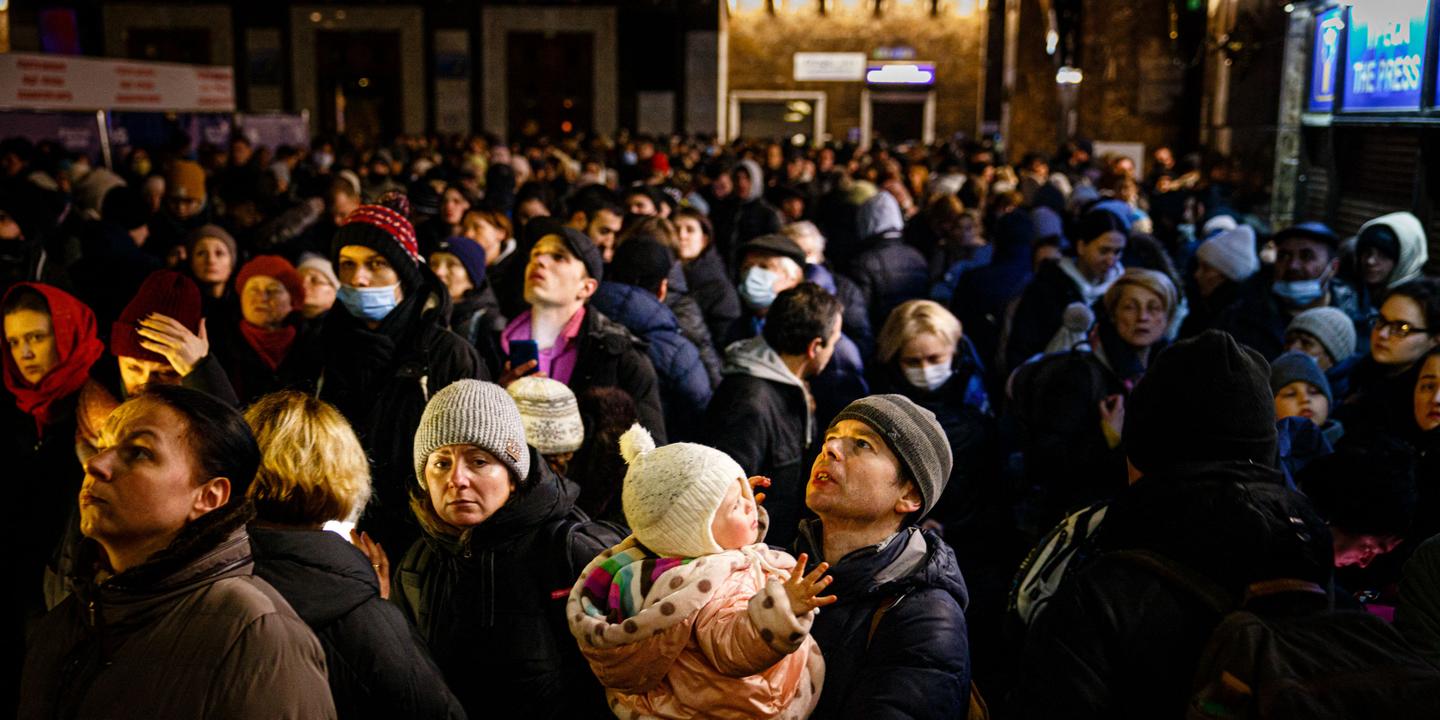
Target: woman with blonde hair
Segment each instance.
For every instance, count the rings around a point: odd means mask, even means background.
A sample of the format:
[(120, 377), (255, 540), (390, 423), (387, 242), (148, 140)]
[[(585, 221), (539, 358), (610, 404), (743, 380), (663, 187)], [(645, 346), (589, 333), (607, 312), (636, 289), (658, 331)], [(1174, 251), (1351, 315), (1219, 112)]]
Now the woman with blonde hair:
[(352, 533), (359, 550), (338, 534), (322, 529), (328, 521), (355, 521), (371, 498), (371, 478), (365, 452), (351, 427), (334, 407), (302, 392), (284, 391), (262, 397), (244, 413), (261, 449), (261, 463), (248, 492), (257, 512), (250, 531), (256, 574), (275, 587), (319, 638), (326, 655), (329, 682), (339, 718), (399, 717), (458, 718), (465, 716), (423, 644), (398, 607), (387, 602), (389, 565), (383, 550), (366, 536)]
[(1165, 344), (1168, 328), (1175, 318), (1180, 294), (1166, 273), (1140, 268), (1128, 268), (1101, 297), (1101, 306), (1091, 343), (1097, 358), (1129, 388), (1137, 383), (1152, 359)]
[(871, 381), (873, 392), (901, 394), (935, 414), (945, 432), (955, 459), (948, 486), (930, 517), (944, 526), (944, 537), (954, 545), (981, 532), (980, 522), (987, 514), (983, 510), (997, 500), (998, 463), (994, 422), (984, 382), (984, 369), (973, 346), (963, 334), (960, 321), (942, 305), (930, 300), (911, 300), (894, 308), (879, 333)]

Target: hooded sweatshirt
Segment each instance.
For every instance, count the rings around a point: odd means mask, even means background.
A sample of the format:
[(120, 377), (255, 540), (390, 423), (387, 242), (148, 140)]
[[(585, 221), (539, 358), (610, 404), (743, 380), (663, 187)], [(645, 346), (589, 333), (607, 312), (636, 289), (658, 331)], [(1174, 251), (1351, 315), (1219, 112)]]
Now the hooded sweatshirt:
[(1363, 225), (1356, 236), (1363, 234), (1368, 228), (1377, 225), (1386, 225), (1393, 231), (1399, 242), (1399, 255), (1396, 264), (1389, 277), (1385, 281), (1386, 287), (1392, 289), (1406, 282), (1419, 278), (1428, 259), (1428, 252), (1424, 228), (1416, 216), (1408, 212), (1395, 212), (1372, 219)]

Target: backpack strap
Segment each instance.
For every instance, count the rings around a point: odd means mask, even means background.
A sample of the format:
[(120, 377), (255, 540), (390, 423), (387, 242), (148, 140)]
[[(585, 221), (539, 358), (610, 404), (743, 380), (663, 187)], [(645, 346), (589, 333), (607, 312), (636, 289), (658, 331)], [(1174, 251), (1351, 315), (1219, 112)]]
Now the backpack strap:
[(1325, 587), (1313, 582), (1292, 578), (1280, 578), (1253, 583), (1247, 588), (1242, 605), (1254, 599), (1280, 594), (1295, 593), (1313, 594), (1328, 597), (1329, 594)]
[(907, 593), (902, 593), (897, 595), (888, 595), (883, 597), (879, 605), (871, 617), (867, 633), (866, 641), (865, 645), (867, 652), (871, 644), (885, 615), (900, 603), (905, 597)]
[(1159, 553), (1147, 550), (1126, 550), (1109, 553), (1105, 555), (1145, 569), (1198, 598), (1214, 611), (1223, 614), (1235, 609), (1238, 604), (1233, 596), (1222, 587), (1209, 578), (1194, 570)]

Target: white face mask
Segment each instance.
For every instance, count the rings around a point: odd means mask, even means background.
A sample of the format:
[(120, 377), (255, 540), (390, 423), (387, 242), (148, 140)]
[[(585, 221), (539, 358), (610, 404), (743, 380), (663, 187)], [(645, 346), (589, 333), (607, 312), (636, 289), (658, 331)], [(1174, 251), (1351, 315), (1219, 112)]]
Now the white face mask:
[(953, 373), (952, 361), (948, 361), (939, 364), (925, 365), (919, 368), (907, 367), (902, 368), (906, 380), (914, 387), (927, 390), (932, 392), (943, 386)]

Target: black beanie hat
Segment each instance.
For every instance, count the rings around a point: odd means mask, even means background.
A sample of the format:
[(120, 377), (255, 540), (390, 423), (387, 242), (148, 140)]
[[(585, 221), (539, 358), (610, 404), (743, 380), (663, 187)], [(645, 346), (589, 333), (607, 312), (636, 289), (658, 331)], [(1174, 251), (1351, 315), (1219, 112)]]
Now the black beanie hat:
[(331, 242), (331, 259), (338, 269), (341, 248), (352, 245), (366, 247), (385, 257), (397, 274), (404, 293), (409, 297), (424, 283), (413, 227), (407, 219), (391, 207), (376, 205), (364, 205), (351, 213), (337, 230)]
[(1230, 334), (1212, 329), (1190, 339), (1180, 341), (1159, 353), (1127, 401), (1123, 438), (1124, 448), (1133, 466), (1145, 473), (1155, 473), (1176, 465), (1198, 462), (1247, 461), (1273, 468), (1276, 459), (1277, 443), (1273, 397), (1269, 384), (1270, 366), (1260, 354), (1238, 344)]
[(668, 277), (675, 260), (673, 253), (657, 239), (643, 235), (628, 239), (616, 249), (607, 273), (608, 279), (617, 282), (637, 286), (651, 292), (658, 291), (660, 283)]

